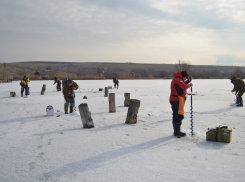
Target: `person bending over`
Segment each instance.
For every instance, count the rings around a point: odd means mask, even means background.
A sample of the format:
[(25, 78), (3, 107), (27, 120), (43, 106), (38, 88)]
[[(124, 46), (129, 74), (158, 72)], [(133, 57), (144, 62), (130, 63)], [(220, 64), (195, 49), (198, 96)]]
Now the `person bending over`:
[(68, 80), (67, 80), (65, 84), (63, 86), (63, 93), (65, 100), (64, 111), (65, 109), (65, 114), (68, 114), (68, 108), (70, 104), (70, 113), (72, 113), (74, 109), (75, 103), (75, 94), (74, 90), (77, 90), (79, 86), (78, 86), (76, 82), (75, 82), (70, 79)]

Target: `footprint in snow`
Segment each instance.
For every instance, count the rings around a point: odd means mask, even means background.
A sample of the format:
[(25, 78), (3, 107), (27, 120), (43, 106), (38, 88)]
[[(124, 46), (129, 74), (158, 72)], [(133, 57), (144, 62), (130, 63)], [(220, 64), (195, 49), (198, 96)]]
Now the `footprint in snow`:
[(29, 166), (29, 170), (31, 170), (35, 169), (35, 162), (32, 162), (28, 164)]

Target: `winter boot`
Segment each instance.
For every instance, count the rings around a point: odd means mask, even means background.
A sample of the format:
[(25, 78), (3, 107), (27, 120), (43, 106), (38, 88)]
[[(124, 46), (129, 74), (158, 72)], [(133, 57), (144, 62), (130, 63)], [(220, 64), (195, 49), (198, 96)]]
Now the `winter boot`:
[(187, 136), (186, 135), (186, 133), (181, 132), (180, 129), (180, 125), (179, 124), (175, 124), (174, 129), (174, 136), (183, 137)]
[(64, 106), (65, 114), (68, 114), (68, 106)]
[(73, 108), (75, 107), (71, 106), (70, 107), (70, 113), (74, 112), (73, 111)]

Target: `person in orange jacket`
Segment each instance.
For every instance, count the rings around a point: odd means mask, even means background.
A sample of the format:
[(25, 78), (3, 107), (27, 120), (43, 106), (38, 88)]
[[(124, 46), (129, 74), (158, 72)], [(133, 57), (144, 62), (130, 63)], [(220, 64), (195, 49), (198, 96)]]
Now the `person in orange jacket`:
[(180, 71), (178, 72), (174, 72), (173, 77), (174, 75), (174, 77), (171, 83), (171, 91), (170, 98), (169, 98), (173, 113), (173, 120), (172, 120), (174, 131), (174, 136), (177, 136), (182, 137), (186, 136), (186, 133), (181, 132), (180, 129), (182, 122), (182, 121), (184, 118), (184, 105), (186, 93), (186, 89), (190, 88), (194, 84), (190, 83), (192, 79), (192, 76), (189, 77), (188, 73), (185, 71)]

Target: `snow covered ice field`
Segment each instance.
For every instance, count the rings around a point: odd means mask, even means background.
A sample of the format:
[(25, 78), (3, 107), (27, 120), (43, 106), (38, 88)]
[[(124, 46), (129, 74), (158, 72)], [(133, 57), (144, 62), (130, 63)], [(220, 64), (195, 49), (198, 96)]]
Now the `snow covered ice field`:
[[(30, 98), (21, 98), (19, 81), (8, 83), (0, 83), (0, 109), (1, 113), (0, 124), (0, 182), (34, 182), (38, 181), (57, 182), (98, 182), (103, 181), (138, 182), (207, 181), (245, 181), (245, 174), (244, 170), (245, 164), (245, 107), (235, 107), (235, 95), (230, 93), (234, 86), (227, 80), (193, 80), (193, 93), (198, 94), (193, 96), (193, 108), (194, 136), (190, 136), (190, 94), (185, 104), (185, 118), (182, 125), (182, 130), (189, 133), (185, 138), (178, 138), (173, 136), (171, 107), (169, 103), (170, 87), (171, 80), (120, 80), (119, 89), (109, 89), (109, 93), (113, 92), (116, 96), (116, 113), (109, 113), (108, 97), (104, 97), (104, 91), (100, 92), (99, 89), (108, 86), (113, 86), (112, 80), (76, 80), (81, 89), (76, 91), (76, 106), (82, 103), (87, 103), (96, 128), (88, 129), (83, 128), (79, 112), (66, 115), (64, 113), (64, 101), (62, 93), (56, 91), (53, 81), (33, 81), (29, 82), (30, 90)], [(206, 142), (206, 129), (219, 125), (226, 125), (233, 129), (231, 143)], [(141, 100), (137, 124), (131, 125), (125, 124), (128, 107), (123, 107), (125, 91), (131, 93), (131, 99)], [(53, 105), (56, 114), (57, 109), (61, 111), (60, 117), (52, 116), (46, 116), (46, 109), (47, 105)], [(40, 95), (42, 84), (46, 84), (45, 95)], [(16, 91), (17, 97), (10, 97), (10, 91)], [(82, 99), (86, 95), (88, 99)]]

